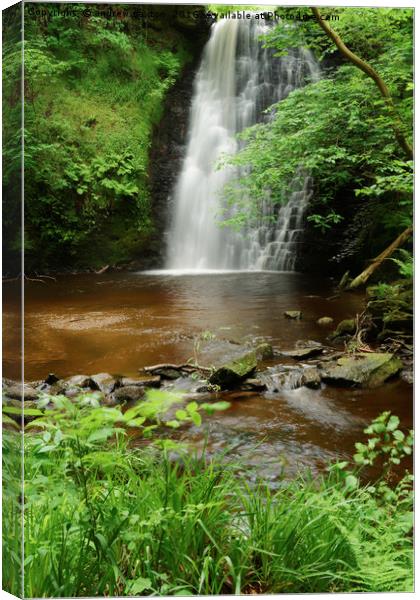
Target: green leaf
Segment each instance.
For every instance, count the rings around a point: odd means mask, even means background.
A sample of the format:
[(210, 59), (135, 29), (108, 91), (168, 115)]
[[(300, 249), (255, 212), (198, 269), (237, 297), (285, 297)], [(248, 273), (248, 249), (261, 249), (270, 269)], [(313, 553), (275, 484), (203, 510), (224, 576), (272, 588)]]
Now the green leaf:
[(365, 461), (364, 455), (357, 453), (353, 455), (353, 457), (354, 461), (358, 464), (363, 464)]
[(145, 423), (146, 419), (145, 417), (137, 417), (139, 418), (132, 419), (125, 424), (130, 427), (139, 427)]
[(61, 430), (57, 430), (54, 436), (54, 443), (55, 445), (59, 445), (63, 438), (63, 434)]
[(50, 431), (46, 431), (42, 436), (43, 441), (46, 443), (48, 443), (51, 439), (52, 436)]
[(139, 416), (141, 409), (141, 405), (137, 405), (129, 409), (123, 414), (121, 414), (122, 420), (126, 421), (127, 422)]
[(218, 401), (220, 402), (209, 403), (205, 403), (201, 405), (201, 408), (209, 414), (211, 414), (216, 411), (223, 411), (228, 409), (231, 405), (229, 402), (225, 401)]
[(179, 410), (177, 410), (175, 414), (176, 414), (177, 419), (182, 420), (180, 421), (184, 420), (188, 418), (188, 414), (185, 410), (181, 409)]
[(400, 422), (400, 419), (396, 416), (394, 415), (390, 416), (390, 417), (388, 422), (386, 428), (388, 431), (392, 431), (396, 430)]
[(402, 431), (397, 429), (398, 430), (393, 431), (393, 437), (398, 441), (402, 441), (406, 438), (405, 437)]
[(375, 423), (372, 425), (372, 429), (373, 429), (375, 433), (382, 433), (386, 431), (386, 428), (385, 424), (381, 423)]
[(19, 427), (17, 423), (11, 418), (4, 414), (3, 413), (2, 420), (3, 424), (7, 424), (12, 426), (17, 429), (19, 429)]
[(22, 413), (26, 416), (43, 416), (44, 413), (40, 410), (39, 409), (35, 409), (23, 408), (23, 412), (20, 408), (10, 406), (7, 406), (3, 407), (3, 412), (9, 414), (22, 415)]
[(190, 416), (195, 426), (196, 425), (198, 427), (201, 425), (202, 421), (201, 415), (197, 412), (192, 412)]
[(145, 578), (139, 577), (139, 578), (131, 582), (129, 589), (130, 596), (132, 594), (137, 595), (141, 595), (145, 590), (150, 589), (151, 585), (151, 581), (149, 578)]
[(56, 450), (56, 446), (54, 445), (44, 445), (46, 446), (42, 446), (37, 452), (38, 454), (47, 453)]
[(345, 487), (349, 490), (353, 490), (357, 488), (358, 486), (358, 478), (353, 475), (348, 475), (345, 480)]
[(95, 431), (91, 434), (90, 435), (87, 440), (88, 443), (99, 441), (103, 441), (107, 439), (115, 432), (115, 428), (103, 428), (96, 431)]
[(336, 469), (341, 470), (345, 469), (348, 465), (349, 464), (348, 461), (340, 461), (342, 462), (338, 462), (333, 465)]

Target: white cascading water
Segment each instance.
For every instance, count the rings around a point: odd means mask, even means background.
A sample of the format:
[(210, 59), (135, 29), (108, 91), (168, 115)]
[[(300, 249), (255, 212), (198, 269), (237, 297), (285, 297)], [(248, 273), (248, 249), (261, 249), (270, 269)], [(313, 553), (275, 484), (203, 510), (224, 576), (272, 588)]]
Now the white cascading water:
[(311, 179), (299, 172), (292, 183), (288, 202), (280, 207), (272, 204), (268, 196), (263, 208), (260, 223), (239, 233), (220, 226), (221, 194), (225, 184), (240, 175), (240, 170), (230, 167), (217, 170), (216, 164), (222, 155), (236, 153), (241, 146), (235, 136), (245, 128), (270, 117), (262, 112), (276, 102), (284, 98), (294, 89), (319, 78), (319, 68), (311, 53), (305, 49), (294, 50), (284, 57), (273, 57), (273, 51), (262, 48), (259, 38), (270, 26), (254, 19), (246, 21), (223, 19), (213, 25), (211, 36), (205, 48), (201, 65), (196, 76), (185, 159), (173, 193), (173, 216), (168, 238), (167, 268), (178, 270), (280, 270), (290, 271), (294, 269), (296, 250), (306, 205), (311, 195)]

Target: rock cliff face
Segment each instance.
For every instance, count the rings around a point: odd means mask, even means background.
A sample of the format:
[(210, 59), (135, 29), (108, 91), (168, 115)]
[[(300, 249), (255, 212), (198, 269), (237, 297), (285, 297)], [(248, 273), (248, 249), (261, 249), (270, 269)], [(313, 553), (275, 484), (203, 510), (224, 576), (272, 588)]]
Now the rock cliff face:
[(176, 83), (167, 94), (163, 110), (163, 117), (154, 130), (150, 155), (150, 163), (149, 176), (152, 201), (152, 214), (154, 222), (155, 232), (150, 250), (150, 267), (162, 267), (164, 264), (166, 248), (165, 234), (167, 230), (171, 205), (171, 195), (183, 160), (187, 138), (188, 126), (195, 74), (199, 66), (204, 46), (208, 38), (210, 29), (210, 23), (201, 21), (195, 28), (185, 33), (191, 37), (193, 56), (192, 60), (185, 66), (181, 75)]

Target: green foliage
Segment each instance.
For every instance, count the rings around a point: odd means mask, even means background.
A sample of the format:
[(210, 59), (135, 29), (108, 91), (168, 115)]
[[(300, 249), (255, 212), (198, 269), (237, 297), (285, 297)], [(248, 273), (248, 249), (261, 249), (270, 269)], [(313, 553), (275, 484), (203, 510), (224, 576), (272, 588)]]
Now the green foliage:
[(314, 223), (315, 227), (320, 229), (323, 233), (330, 228), (335, 224), (339, 223), (343, 220), (342, 216), (337, 214), (333, 209), (331, 212), (326, 215), (322, 215), (316, 214), (308, 216), (308, 221)]
[(380, 339), (393, 338), (408, 338), (407, 342), (412, 338), (413, 316), (413, 259), (409, 252), (404, 251), (402, 260), (398, 259), (392, 260), (398, 264), (400, 268), (400, 273), (405, 277), (393, 283), (387, 283), (381, 282), (368, 288), (368, 302), (367, 306), (369, 313), (373, 319), (376, 327), (379, 332)]
[[(362, 230), (369, 230), (365, 237), (375, 240), (379, 247), (392, 240), (412, 220), (412, 204), (413, 182), (412, 163), (405, 161), (394, 135), (393, 118), (373, 81), (354, 66), (343, 60), (336, 70), (326, 70), (321, 80), (296, 90), (275, 106), (274, 121), (249, 128), (239, 136), (245, 145), (235, 157), (226, 157), (222, 163), (242, 168), (242, 177), (225, 188), (225, 224), (237, 228), (261, 219), (263, 204), (270, 200), (275, 206), (287, 202), (297, 173), (310, 173), (314, 181), (314, 197), (311, 203), (309, 221), (324, 232), (334, 228), (342, 219), (348, 208), (341, 204), (341, 197), (347, 201), (357, 197), (367, 202), (374, 197), (379, 200), (372, 216), (362, 224)], [(339, 15), (339, 20), (330, 23), (350, 48), (377, 69), (389, 87), (402, 123), (402, 130), (409, 140), (412, 135), (412, 10), (352, 8), (328, 9), (320, 11)], [(280, 23), (266, 37), (265, 43), (284, 55), (288, 48), (305, 45), (322, 57), (337, 50), (316, 22), (309, 20)], [(310, 15), (310, 10), (299, 7), (284, 10)]]
[(400, 421), (398, 417), (388, 411), (383, 413), (370, 424), (364, 431), (370, 438), (367, 444), (357, 443), (356, 446), (357, 454), (354, 455), (354, 459), (357, 464), (366, 465), (373, 465), (376, 459), (380, 456), (382, 460), (382, 467), (385, 472), (389, 471), (393, 465), (399, 465), (402, 457), (412, 454), (413, 438), (413, 431), (405, 434), (398, 428)]
[(402, 258), (396, 258), (394, 257), (390, 258), (399, 268), (399, 273), (404, 277), (409, 279), (413, 279), (414, 275), (414, 257), (409, 251), (402, 249), (397, 250)]
[[(165, 94), (176, 80), (183, 65), (189, 58), (187, 40), (173, 28), (169, 18), (162, 17), (162, 30), (146, 31), (141, 20), (127, 16), (124, 20), (93, 15), (83, 19), (84, 5), (68, 5), (75, 16), (37, 18), (30, 14), (33, 8), (30, 4), (25, 6), (25, 212), (27, 268), (86, 266), (128, 259), (144, 251), (153, 233), (148, 184), (149, 151), (153, 127), (160, 118)], [(15, 139), (20, 120), (19, 87), (21, 48), (20, 41), (12, 40), (5, 50), (5, 68), (4, 91), (9, 104), (4, 125), (6, 168), (4, 172), (4, 186), (10, 190), (20, 169), (20, 154)], [(92, 245), (100, 248), (101, 256), (96, 257), (91, 249)], [(53, 10), (52, 5), (40, 4), (37, 9)], [(112, 240), (119, 237), (119, 248)]]
[[(177, 448), (177, 458), (169, 457), (170, 444), (159, 451), (156, 446), (130, 445), (128, 431), (143, 431), (176, 400), (155, 391), (145, 402), (129, 409), (99, 407), (95, 394), (83, 394), (75, 403), (63, 397), (47, 397), (39, 404), (45, 415), (31, 423), (25, 436), (25, 495), (24, 499), (25, 549), (25, 595), (39, 597), (117, 595), (177, 595), (268, 592), (405, 591), (412, 590), (412, 491), (407, 477), (392, 491), (384, 479), (362, 486), (360, 467), (350, 471), (346, 462), (334, 464), (328, 475), (313, 480), (310, 476), (283, 483), (276, 493), (262, 483), (252, 487), (238, 475), (241, 466), (227, 461), (229, 450), (210, 461)], [(4, 431), (3, 474), (8, 485), (3, 505), (7, 568), (4, 585), (13, 591), (18, 591), (20, 559), (15, 540), (22, 507), (17, 483), (20, 472), (16, 464), (22, 437), (11, 431)], [(388, 413), (378, 418), (366, 431), (371, 436), (366, 445), (358, 444), (358, 453), (375, 460), (392, 460), (411, 445), (411, 437), (398, 430), (398, 419)], [(181, 421), (199, 413), (197, 403), (189, 403), (178, 417)], [(210, 404), (210, 408), (225, 409), (224, 403)], [(392, 503), (385, 501), (391, 491)]]

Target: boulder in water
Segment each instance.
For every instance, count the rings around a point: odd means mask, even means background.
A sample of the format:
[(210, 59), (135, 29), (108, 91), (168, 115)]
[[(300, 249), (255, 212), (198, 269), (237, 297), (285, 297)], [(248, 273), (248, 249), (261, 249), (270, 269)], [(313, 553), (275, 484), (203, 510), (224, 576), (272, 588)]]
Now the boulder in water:
[(331, 335), (332, 339), (345, 335), (353, 335), (356, 331), (356, 324), (355, 319), (344, 319), (338, 324), (336, 329)]
[(317, 368), (311, 367), (312, 368), (307, 368), (303, 370), (301, 381), (302, 385), (311, 389), (318, 389), (321, 385), (321, 376), (320, 372)]
[(327, 316), (323, 316), (325, 317), (322, 317), (317, 320), (317, 324), (323, 326), (327, 326), (333, 323), (333, 318)]
[(208, 380), (211, 384), (220, 386), (223, 389), (230, 389), (240, 383), (254, 372), (257, 366), (257, 357), (255, 351), (248, 351), (248, 352), (236, 358), (231, 361), (221, 365), (212, 373)]
[(301, 311), (293, 310), (289, 311), (285, 311), (284, 314), (285, 317), (292, 320), (301, 320), (303, 316)]
[(397, 374), (403, 367), (401, 360), (390, 353), (358, 353), (351, 356), (344, 356), (338, 359), (337, 362), (327, 365), (325, 370), (322, 375), (322, 380), (329, 384), (339, 386), (373, 388), (379, 386), (392, 376)]
[(265, 343), (260, 343), (255, 349), (257, 356), (258, 359), (263, 360), (269, 359), (273, 357), (274, 355), (274, 351), (272, 345), (268, 343), (264, 342)]

